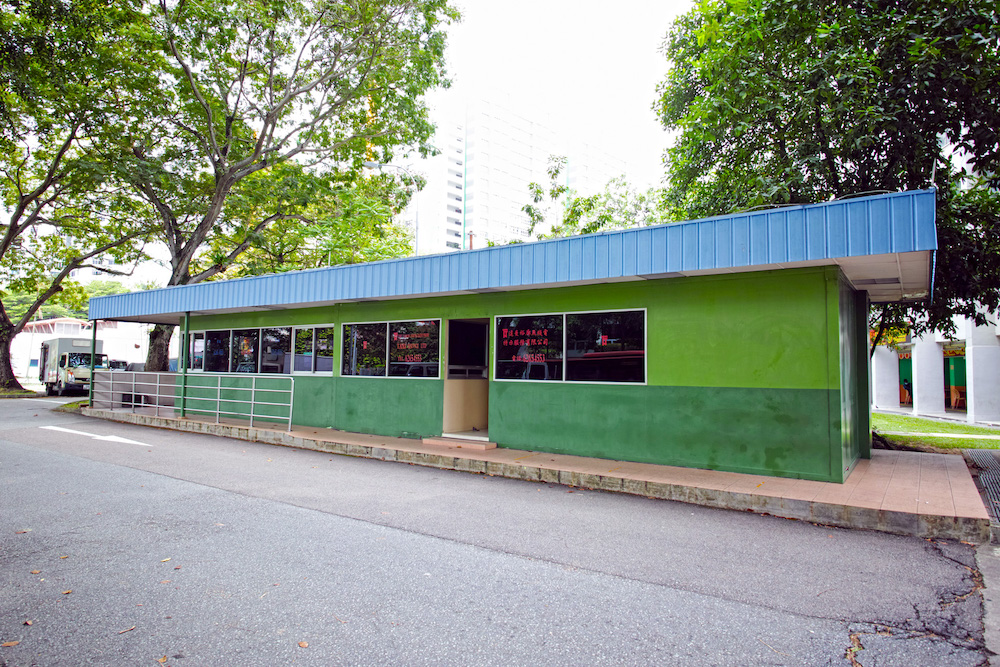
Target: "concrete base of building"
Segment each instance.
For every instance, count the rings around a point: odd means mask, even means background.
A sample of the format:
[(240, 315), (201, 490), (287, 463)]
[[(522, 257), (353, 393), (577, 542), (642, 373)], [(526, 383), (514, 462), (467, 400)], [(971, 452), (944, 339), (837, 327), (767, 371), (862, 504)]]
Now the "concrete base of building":
[(582, 488), (624, 493), (718, 508), (753, 512), (833, 526), (869, 530), (934, 539), (953, 539), (981, 545), (990, 541), (990, 519), (962, 456), (874, 450), (871, 459), (860, 461), (844, 484), (774, 477), (553, 454), (504, 448), (476, 450), (455, 444), (425, 444), (421, 441), (303, 427), (286, 430), (110, 410), (83, 408), (84, 415), (120, 422), (158, 427), (353, 456)]

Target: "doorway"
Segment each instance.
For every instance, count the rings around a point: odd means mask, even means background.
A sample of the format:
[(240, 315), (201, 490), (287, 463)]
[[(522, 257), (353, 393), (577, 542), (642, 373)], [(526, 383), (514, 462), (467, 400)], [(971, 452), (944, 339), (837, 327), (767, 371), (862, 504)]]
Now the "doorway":
[(449, 437), (488, 441), (488, 396), (489, 392), (488, 363), (489, 318), (448, 320), (446, 363), (442, 436)]

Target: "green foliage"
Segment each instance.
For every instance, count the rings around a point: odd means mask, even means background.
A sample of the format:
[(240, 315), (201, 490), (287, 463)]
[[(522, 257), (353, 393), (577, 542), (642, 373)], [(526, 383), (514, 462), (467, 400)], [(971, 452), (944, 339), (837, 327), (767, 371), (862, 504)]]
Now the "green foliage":
[[(119, 282), (95, 280), (85, 285), (71, 281), (63, 282), (63, 289), (50, 298), (34, 312), (34, 319), (48, 319), (58, 317), (69, 317), (83, 319), (88, 319), (88, 300), (93, 297), (124, 293), (129, 290)], [(35, 303), (39, 297), (38, 293), (19, 292), (0, 290), (4, 307), (12, 320), (20, 320)]]
[[(316, 195), (305, 210), (303, 219), (277, 220), (252, 238), (250, 246), (225, 273), (226, 277), (264, 274), (386, 259), (408, 255), (412, 251), (407, 231), (394, 222), (394, 217), (404, 209), (410, 198), (411, 190), (399, 185), (394, 178), (381, 176), (359, 177), (353, 182), (333, 182)], [(237, 239), (224, 239), (219, 253), (235, 244)]]
[(550, 156), (547, 171), (550, 181), (547, 189), (540, 184), (532, 182), (528, 187), (532, 202), (521, 208), (530, 220), (529, 233), (534, 235), (547, 219), (552, 219), (554, 207), (558, 213), (558, 221), (554, 222), (549, 232), (538, 234), (538, 238), (550, 238), (593, 233), (600, 231), (658, 224), (666, 221), (662, 213), (661, 191), (654, 188), (641, 192), (629, 184), (624, 177), (617, 177), (608, 182), (602, 192), (582, 197), (560, 181), (561, 174), (568, 161), (564, 156)]
[(88, 266), (92, 258), (103, 257), (122, 264), (137, 259), (149, 230), (148, 208), (125, 194), (107, 158), (99, 155), (95, 147), (109, 140), (109, 128), (138, 113), (131, 100), (136, 91), (151, 85), (155, 78), (148, 65), (149, 43), (140, 29), (143, 18), (134, 4), (120, 1), (105, 5), (84, 1), (48, 2), (0, 0), (0, 205), (5, 217), (0, 223), (0, 283), (8, 291), (35, 297), (10, 313), (0, 300), (0, 386), (13, 386), (8, 347), (11, 337), (56, 294), (64, 304), (73, 304), (82, 292), (63, 284), (73, 269)]
[(995, 308), (1000, 294), (1000, 255), (993, 240), (999, 235), (997, 199), (1000, 147), (1000, 13), (992, 0), (943, 0), (937, 4), (907, 0), (888, 5), (880, 0), (841, 3), (788, 0), (748, 0), (737, 2), (705, 1), (673, 25), (662, 49), (672, 64), (655, 106), (665, 127), (680, 134), (664, 158), (670, 185), (665, 195), (668, 214), (675, 219), (696, 218), (764, 206), (815, 202), (848, 195), (938, 187), (939, 251), (932, 304), (899, 307), (918, 329), (949, 327), (952, 313), (978, 317), (981, 308)]

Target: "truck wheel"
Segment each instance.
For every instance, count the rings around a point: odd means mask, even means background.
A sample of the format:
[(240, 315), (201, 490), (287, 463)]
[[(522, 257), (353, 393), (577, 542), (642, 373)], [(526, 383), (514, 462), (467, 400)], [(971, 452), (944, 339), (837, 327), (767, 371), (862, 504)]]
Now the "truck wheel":
[(62, 381), (61, 380), (57, 382), (56, 388), (56, 392), (58, 396), (64, 396), (65, 394), (65, 387)]
[(52, 384), (47, 384), (45, 385), (46, 395), (51, 397), (54, 393)]

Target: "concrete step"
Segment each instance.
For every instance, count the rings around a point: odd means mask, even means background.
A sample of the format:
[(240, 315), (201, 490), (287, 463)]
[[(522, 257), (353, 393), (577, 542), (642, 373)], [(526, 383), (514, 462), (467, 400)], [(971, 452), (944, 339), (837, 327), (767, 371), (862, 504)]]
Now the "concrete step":
[(497, 443), (484, 440), (475, 440), (451, 437), (429, 437), (422, 439), (422, 442), (427, 445), (455, 447), (474, 450), (484, 451), (496, 448)]

